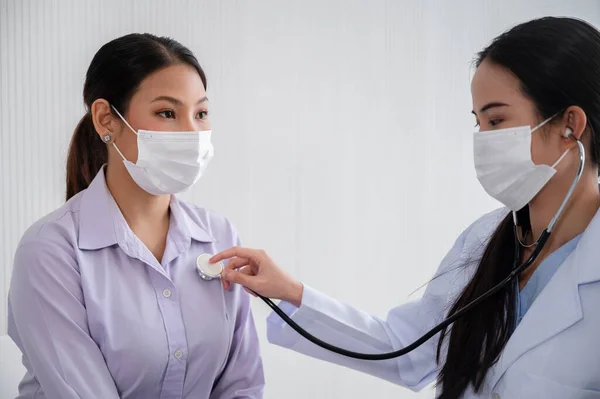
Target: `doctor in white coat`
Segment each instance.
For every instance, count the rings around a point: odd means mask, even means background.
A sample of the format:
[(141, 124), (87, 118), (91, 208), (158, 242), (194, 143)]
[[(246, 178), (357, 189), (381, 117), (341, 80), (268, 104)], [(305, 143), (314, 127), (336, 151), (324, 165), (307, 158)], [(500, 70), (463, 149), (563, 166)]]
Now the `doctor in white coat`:
[[(384, 361), (356, 360), (329, 352), (305, 340), (274, 313), (268, 318), (268, 338), (273, 343), (316, 358), (350, 367), (417, 391), (436, 380), (438, 398), (600, 399), (600, 197), (598, 185), (598, 163), (600, 155), (600, 32), (583, 21), (567, 18), (542, 18), (518, 25), (493, 40), (491, 44), (478, 54), (472, 86), (473, 110), (480, 131), (474, 134), (475, 169), (479, 180), (487, 192), (506, 206), (477, 220), (459, 236), (420, 300), (393, 308), (384, 321), (339, 302), (299, 282), (281, 270), (264, 251), (236, 247), (215, 256), (213, 262), (230, 259), (222, 276), (225, 288), (236, 282), (263, 296), (281, 299), (280, 307), (301, 326), (320, 339), (349, 350), (367, 353), (389, 352), (406, 347), (443, 320), (506, 278), (516, 265), (527, 260), (564, 201), (570, 197), (550, 237), (532, 265), (509, 284), (414, 351), (402, 357)], [(577, 181), (569, 197), (569, 188)]]

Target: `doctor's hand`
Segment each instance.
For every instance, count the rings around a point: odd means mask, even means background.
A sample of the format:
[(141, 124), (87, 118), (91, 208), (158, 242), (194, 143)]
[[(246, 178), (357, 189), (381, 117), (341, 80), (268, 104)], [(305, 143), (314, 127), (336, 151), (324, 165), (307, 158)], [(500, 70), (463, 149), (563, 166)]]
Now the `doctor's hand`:
[(229, 260), (221, 275), (222, 284), (225, 289), (229, 289), (231, 283), (236, 283), (242, 285), (250, 294), (254, 295), (254, 293), (273, 299), (280, 299), (291, 303), (297, 307), (301, 305), (303, 290), (303, 285), (292, 277), (278, 266), (269, 256), (266, 251), (239, 247), (235, 247), (217, 254), (210, 259), (211, 264), (223, 260)]

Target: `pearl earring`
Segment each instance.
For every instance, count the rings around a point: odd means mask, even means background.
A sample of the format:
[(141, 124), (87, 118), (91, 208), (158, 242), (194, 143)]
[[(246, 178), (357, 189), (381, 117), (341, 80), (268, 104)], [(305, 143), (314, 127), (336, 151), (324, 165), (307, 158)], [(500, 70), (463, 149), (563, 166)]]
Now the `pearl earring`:
[(102, 139), (105, 143), (107, 143), (111, 141), (111, 136), (108, 134), (107, 134), (103, 136)]

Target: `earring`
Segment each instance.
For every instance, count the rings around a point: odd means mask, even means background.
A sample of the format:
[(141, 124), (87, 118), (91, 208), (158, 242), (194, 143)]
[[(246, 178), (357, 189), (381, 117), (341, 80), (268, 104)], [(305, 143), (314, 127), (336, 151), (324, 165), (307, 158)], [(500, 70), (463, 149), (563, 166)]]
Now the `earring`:
[(105, 134), (102, 138), (102, 140), (106, 143), (110, 142), (111, 140), (111, 136), (109, 134)]

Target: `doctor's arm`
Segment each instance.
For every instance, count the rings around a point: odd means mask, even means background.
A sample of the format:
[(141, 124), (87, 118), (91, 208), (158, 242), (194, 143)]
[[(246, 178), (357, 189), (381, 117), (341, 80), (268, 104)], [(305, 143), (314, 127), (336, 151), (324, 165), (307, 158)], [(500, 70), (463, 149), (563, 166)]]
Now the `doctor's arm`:
[[(432, 328), (444, 318), (449, 298), (449, 284), (457, 279), (456, 270), (464, 271), (464, 268), (456, 268), (468, 232), (464, 232), (444, 259), (434, 279), (429, 284), (421, 300), (396, 307), (390, 311), (385, 319), (381, 319), (331, 298), (309, 287), (300, 284), (282, 270), (262, 251), (240, 248), (235, 248), (213, 257), (214, 261), (233, 257), (228, 264), (223, 276), (225, 288), (229, 287), (229, 282), (238, 283), (264, 296), (283, 300), (280, 306), (294, 321), (319, 339), (348, 350), (365, 353), (381, 353), (394, 351), (406, 347)], [(437, 373), (436, 353), (439, 333), (413, 352), (399, 358), (382, 361), (368, 361), (349, 358), (324, 350), (301, 337), (274, 312), (268, 317), (267, 332), (270, 342), (306, 355), (360, 371), (417, 391), (434, 381)]]
[(39, 386), (31, 390), (47, 398), (119, 398), (116, 386), (109, 372), (100, 349), (90, 335), (78, 266), (72, 250), (67, 243), (57, 243), (35, 238), (20, 244), (16, 252), (9, 295), (9, 316), (8, 333), (24, 354), (24, 362), (28, 372)]

